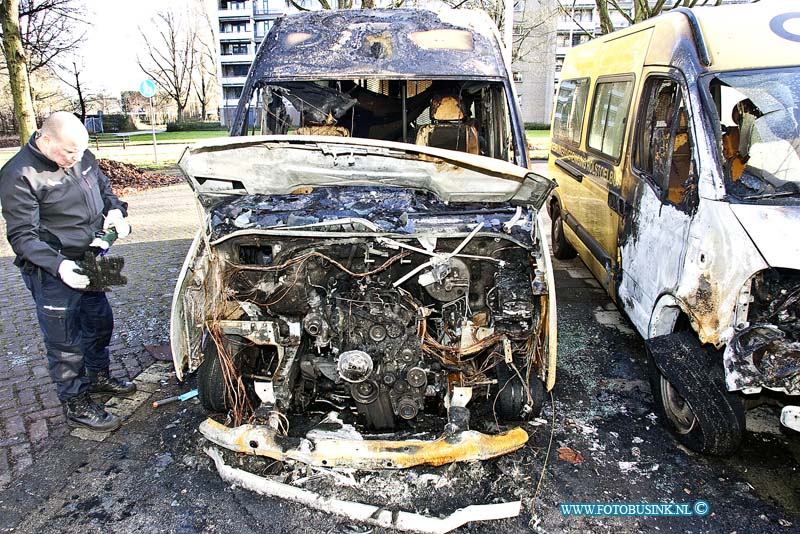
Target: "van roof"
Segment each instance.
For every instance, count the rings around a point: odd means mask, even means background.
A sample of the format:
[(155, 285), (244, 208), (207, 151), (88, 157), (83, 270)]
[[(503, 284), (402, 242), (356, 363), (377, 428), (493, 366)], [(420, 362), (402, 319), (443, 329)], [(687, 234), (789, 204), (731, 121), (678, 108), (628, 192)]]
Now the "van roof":
[(755, 3), (696, 8), (692, 10), (696, 15), (711, 57), (710, 70), (716, 71), (798, 65), (800, 61), (800, 13), (795, 2), (783, 0), (763, 0)]
[(506, 73), (496, 28), (485, 13), (468, 10), (442, 10), (438, 12), (406, 8), (394, 9), (319, 11), (295, 14), (278, 19), (258, 50), (251, 77), (273, 80), (373, 78), (504, 78)]
[[(696, 64), (700, 70), (721, 71), (800, 65), (800, 13), (792, 3), (784, 0), (762, 0), (755, 3), (726, 5), (666, 11), (661, 15), (570, 49), (570, 61), (565, 62), (562, 79), (597, 71), (598, 65), (605, 71), (627, 72), (636, 71), (644, 65), (676, 65), (689, 60)], [(625, 45), (618, 48), (607, 44), (625, 38)], [(708, 65), (701, 59), (703, 46), (707, 51)], [(695, 37), (692, 26), (695, 21), (698, 31)]]

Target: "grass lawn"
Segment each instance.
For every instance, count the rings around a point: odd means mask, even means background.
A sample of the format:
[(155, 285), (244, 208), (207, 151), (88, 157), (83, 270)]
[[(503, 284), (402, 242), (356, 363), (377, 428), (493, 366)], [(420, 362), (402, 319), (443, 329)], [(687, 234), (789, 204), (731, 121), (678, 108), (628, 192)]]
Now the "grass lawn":
[(548, 138), (549, 140), (550, 134), (550, 130), (525, 130), (526, 137), (529, 139), (537, 139)]
[(526, 136), (529, 146), (529, 157), (533, 159), (545, 159), (548, 157), (550, 142), (550, 130), (525, 130)]
[[(214, 138), (228, 137), (228, 130), (218, 129), (220, 130), (205, 130), (193, 131), (171, 132), (164, 132), (156, 133), (156, 138), (158, 143), (180, 143), (189, 144), (195, 141)], [(127, 132), (131, 145), (152, 144), (152, 132), (148, 131)], [(118, 140), (118, 136), (111, 134), (100, 134), (99, 138), (101, 146), (105, 141)]]
[[(156, 133), (157, 142), (189, 142), (206, 139), (224, 137), (228, 137), (228, 130), (221, 129), (217, 130), (204, 130), (192, 131), (166, 132)], [(149, 145), (152, 141), (152, 133), (147, 131), (139, 131), (130, 134), (132, 143), (137, 144), (141, 143)]]

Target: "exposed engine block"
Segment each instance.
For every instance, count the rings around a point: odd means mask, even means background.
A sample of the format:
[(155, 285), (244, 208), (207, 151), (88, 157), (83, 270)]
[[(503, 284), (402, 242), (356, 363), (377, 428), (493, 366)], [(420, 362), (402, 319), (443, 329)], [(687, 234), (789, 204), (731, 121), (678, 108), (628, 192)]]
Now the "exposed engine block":
[(436, 362), (424, 360), (419, 330), (419, 315), (409, 298), (399, 291), (366, 287), (343, 294), (332, 294), (328, 303), (319, 298), (303, 321), (304, 331), (315, 339), (314, 343), (321, 356), (317, 361), (320, 373), (337, 383), (343, 383), (356, 403), (357, 408), (371, 426), (380, 429), (394, 427), (394, 416), (409, 420), (414, 419), (422, 408), (429, 379), (426, 369), (437, 367)]

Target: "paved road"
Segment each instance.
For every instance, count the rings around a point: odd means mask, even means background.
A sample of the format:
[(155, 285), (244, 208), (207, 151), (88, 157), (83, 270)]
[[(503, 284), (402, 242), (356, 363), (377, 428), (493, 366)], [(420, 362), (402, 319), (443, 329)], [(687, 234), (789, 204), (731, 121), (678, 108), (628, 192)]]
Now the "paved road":
[[(133, 229), (131, 235), (114, 246), (114, 253), (125, 256), (128, 285), (110, 293), (109, 298), (115, 313), (116, 328), (111, 347), (113, 353), (111, 370), (113, 374), (135, 376), (154, 361), (144, 349), (145, 345), (160, 345), (168, 342), (169, 307), (175, 279), (196, 227), (196, 209), (191, 191), (184, 184), (137, 194), (127, 199), (131, 203), (130, 218)], [(0, 220), (0, 361), (0, 489), (27, 468), (39, 450), (65, 435), (67, 430), (61, 407), (47, 372), (43, 346), (37, 324), (33, 302), (13, 261), (13, 254), (5, 237), (5, 221)]]
[[(641, 342), (579, 261), (555, 262), (559, 304), (559, 375), (552, 403), (546, 407), (540, 420), (525, 426), (532, 438), (520, 452), (492, 461), (404, 472), (354, 475), (355, 487), (342, 483), (343, 477), (320, 476), (295, 466), (232, 459), (263, 472), (281, 471), (283, 478), (319, 491), (334, 491), (348, 498), (437, 514), (470, 504), (521, 499), (524, 513), (516, 519), (467, 527), (464, 532), (798, 532), (800, 516), (800, 438), (777, 430), (777, 410), (765, 406), (748, 418), (749, 434), (741, 451), (729, 459), (703, 458), (677, 446), (653, 415)], [(41, 350), (30, 301), (10, 262), (8, 249), (0, 249), (2, 335), (0, 349), (0, 478), (0, 531), (31, 532), (285, 532), (291, 530), (317, 533), (348, 532), (346, 523), (330, 516), (225, 486), (202, 451), (208, 445), (195, 430), (206, 414), (195, 400), (154, 410), (146, 402), (133, 411), (121, 430), (97, 444), (67, 434), (48, 379), (43, 373)], [(130, 196), (134, 234), (117, 248), (126, 258), (130, 285), (112, 295), (118, 324), (113, 363), (115, 372), (137, 374), (152, 362), (142, 346), (167, 342), (168, 304), (176, 275), (194, 227), (194, 206), (184, 185)], [(713, 512), (704, 518), (562, 518), (558, 505), (567, 502), (691, 502), (707, 499)], [(154, 365), (137, 378), (144, 397), (162, 398), (189, 389), (194, 383), (178, 384), (167, 366)], [(575, 465), (560, 459), (556, 449), (565, 447), (579, 452), (584, 461)]]

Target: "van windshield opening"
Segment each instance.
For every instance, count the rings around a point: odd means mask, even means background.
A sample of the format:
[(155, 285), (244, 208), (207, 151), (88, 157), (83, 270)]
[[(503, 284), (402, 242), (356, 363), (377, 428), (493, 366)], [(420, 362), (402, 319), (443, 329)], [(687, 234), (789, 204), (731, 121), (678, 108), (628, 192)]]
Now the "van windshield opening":
[(489, 81), (438, 80), (342, 79), (336, 80), (259, 81), (255, 86), (252, 95), (242, 95), (251, 100), (251, 111), (249, 133), (354, 137), (402, 142), (477, 154), (507, 161), (514, 161), (512, 129), (503, 83)]
[(727, 191), (739, 199), (748, 200), (783, 197), (800, 197), (800, 77), (800, 67), (751, 71), (741, 71), (717, 74), (711, 77), (707, 87), (715, 104), (720, 129)]

